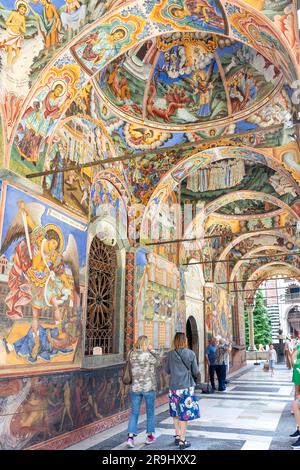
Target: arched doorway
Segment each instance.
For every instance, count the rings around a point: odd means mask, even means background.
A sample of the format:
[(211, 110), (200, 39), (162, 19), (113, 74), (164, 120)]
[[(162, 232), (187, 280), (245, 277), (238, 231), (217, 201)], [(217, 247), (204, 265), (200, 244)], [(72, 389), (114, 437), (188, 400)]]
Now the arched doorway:
[(189, 349), (193, 350), (196, 356), (197, 360), (198, 363), (199, 361), (199, 340), (197, 324), (195, 318), (192, 316), (190, 316), (187, 321), (186, 328), (186, 332), (188, 344)]

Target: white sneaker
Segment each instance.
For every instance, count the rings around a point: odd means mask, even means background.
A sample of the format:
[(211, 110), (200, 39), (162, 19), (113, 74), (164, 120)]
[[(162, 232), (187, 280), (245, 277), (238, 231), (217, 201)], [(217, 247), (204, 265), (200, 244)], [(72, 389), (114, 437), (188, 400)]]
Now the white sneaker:
[(132, 448), (136, 447), (134, 445), (134, 441), (133, 437), (128, 437), (127, 442), (127, 447)]

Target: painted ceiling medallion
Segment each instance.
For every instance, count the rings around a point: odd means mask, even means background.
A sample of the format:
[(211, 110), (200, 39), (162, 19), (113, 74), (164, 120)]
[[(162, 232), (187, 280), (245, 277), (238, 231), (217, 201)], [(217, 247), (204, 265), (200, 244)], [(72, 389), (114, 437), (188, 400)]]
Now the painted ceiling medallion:
[(104, 68), (95, 79), (95, 85), (100, 95), (115, 114), (130, 122), (152, 128), (178, 131), (211, 127), (216, 124), (241, 120), (263, 105), (265, 101), (275, 94), (282, 83), (282, 76), (278, 69), (260, 54), (249, 46), (223, 36), (197, 32), (193, 33), (183, 33), (177, 32), (150, 39), (139, 44)]

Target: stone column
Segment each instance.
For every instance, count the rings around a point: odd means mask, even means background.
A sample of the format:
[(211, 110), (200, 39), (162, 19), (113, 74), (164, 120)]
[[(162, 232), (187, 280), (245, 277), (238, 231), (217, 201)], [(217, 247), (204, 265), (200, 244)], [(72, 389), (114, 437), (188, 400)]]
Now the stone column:
[(256, 350), (254, 340), (254, 333), (253, 314), (253, 309), (251, 306), (247, 306), (248, 317), (249, 333), (249, 346), (248, 350), (250, 351), (254, 351)]

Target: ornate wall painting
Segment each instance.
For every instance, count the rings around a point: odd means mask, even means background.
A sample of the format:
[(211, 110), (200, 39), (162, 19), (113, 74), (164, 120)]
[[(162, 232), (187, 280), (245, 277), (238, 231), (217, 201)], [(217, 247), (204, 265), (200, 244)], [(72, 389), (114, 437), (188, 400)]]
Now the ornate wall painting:
[[(126, 411), (129, 407), (128, 387), (124, 386), (121, 381), (123, 366), (119, 364), (90, 371), (84, 370), (60, 373), (56, 373), (20, 378), (0, 379), (0, 402), (1, 410), (0, 433), (0, 450), (13, 450), (33, 448), (44, 441), (49, 441), (72, 431), (78, 439), (95, 424), (101, 420)], [(157, 394), (165, 394), (168, 386), (168, 379), (165, 374), (164, 365), (157, 370)], [(55, 443), (56, 449), (59, 444)]]
[(172, 340), (177, 326), (179, 327), (181, 323), (181, 313), (179, 304), (180, 276), (177, 267), (172, 263), (153, 253), (150, 253), (140, 248), (136, 253), (136, 268), (137, 272), (136, 281), (136, 290), (137, 294), (135, 308), (135, 337), (144, 334), (148, 336), (152, 344), (157, 348), (162, 347), (171, 348)]
[[(96, 0), (54, 0), (50, 1), (42, 0), (22, 1), (2, 0), (0, 4), (0, 23), (1, 27), (0, 36), (0, 53), (3, 66), (0, 76), (2, 84), (6, 91), (24, 97), (29, 92), (29, 83), (33, 83), (38, 77), (42, 69), (44, 69), (57, 51), (62, 48), (89, 23), (100, 17), (112, 8), (116, 8), (121, 2), (117, 0), (100, 1)], [(18, 71), (18, 78), (15, 72)]]
[(69, 171), (54, 173), (44, 176), (42, 183), (45, 197), (56, 203), (62, 204), (64, 208), (74, 211), (81, 215), (88, 217), (89, 213), (89, 204), (90, 190), (93, 177), (93, 169), (90, 167), (80, 169), (75, 168), (80, 165), (92, 162), (96, 159), (100, 159), (102, 155), (102, 142), (100, 138), (102, 134), (99, 135), (99, 126), (90, 120), (85, 119), (73, 118), (72, 120), (66, 121), (57, 131), (53, 137), (45, 160), (44, 171), (58, 171), (68, 167), (73, 168)]
[(234, 231), (238, 232), (238, 225), (239, 225), (237, 221), (231, 223), (218, 217), (211, 216), (207, 222), (206, 227), (206, 232), (208, 236), (215, 237), (208, 240), (211, 248), (212, 254), (212, 259), (217, 259), (227, 244), (232, 241), (235, 232)]
[(282, 88), (281, 92), (261, 109), (253, 113), (253, 115), (247, 118), (247, 122), (253, 124), (260, 126), (262, 128), (266, 128), (278, 125), (285, 123), (286, 128), (288, 129), (289, 133), (292, 133), (293, 125), (292, 118), (293, 120), (293, 105), (289, 96), (286, 90)]
[(248, 12), (240, 6), (226, 2), (224, 4), (226, 12), (231, 28), (232, 33), (235, 38), (239, 39), (257, 49), (272, 63), (275, 61), (281, 68), (290, 82), (297, 79), (297, 75), (294, 63), (279, 39), (279, 35), (271, 25), (267, 24), (263, 19), (259, 18), (252, 12)]
[[(179, 164), (161, 180), (151, 197), (144, 215), (142, 227), (142, 232), (147, 229), (149, 222), (159, 210), (160, 204), (167, 198), (169, 193), (174, 190), (177, 184), (198, 170), (205, 172), (205, 165), (214, 164), (221, 160), (231, 158), (245, 159), (245, 161), (253, 162), (251, 165), (259, 163), (264, 166), (269, 167), (274, 171), (278, 171), (278, 176), (272, 179), (272, 190), (268, 190), (264, 197), (265, 202), (274, 206), (286, 207), (283, 201), (293, 199), (297, 200), (299, 191), (295, 182), (292, 181), (281, 169), (279, 172), (274, 160), (267, 158), (262, 154), (246, 148), (240, 147), (223, 147), (218, 149), (217, 154), (215, 149), (208, 149), (188, 158)], [(291, 190), (287, 190), (280, 188), (276, 182), (277, 177), (286, 183)], [(248, 192), (243, 192), (245, 199), (259, 199), (256, 197), (250, 197)], [(215, 202), (208, 210), (213, 211), (218, 210)], [(232, 202), (229, 196), (228, 205)], [(205, 183), (205, 177), (200, 184)], [(223, 174), (222, 179), (227, 174)], [(235, 202), (238, 199), (234, 198)]]
[[(149, 239), (141, 239), (142, 244), (146, 244), (152, 242), (163, 241), (167, 242), (181, 238), (180, 237), (180, 216), (179, 209), (177, 204), (176, 195), (172, 193), (163, 206), (159, 214), (157, 219), (151, 221), (151, 225), (149, 228)], [(161, 245), (151, 246), (148, 248), (152, 251), (163, 258), (168, 259), (171, 263), (177, 264), (178, 258), (178, 243), (166, 243)]]
[(72, 217), (67, 213), (61, 212), (57, 206), (51, 205), (43, 199), (33, 197), (11, 185), (5, 184), (2, 197), (1, 244), (1, 254), (7, 259), (7, 266), (1, 283), (3, 288), (0, 302), (1, 308), (0, 325), (3, 341), (0, 347), (1, 351), (0, 369), (6, 372), (20, 370), (31, 371), (38, 367), (38, 370), (79, 365), (82, 336), (82, 300), (85, 287), (85, 277), (87, 226), (82, 220)]
[(104, 23), (101, 24), (90, 32), (71, 47), (71, 51), (75, 58), (81, 66), (88, 74), (93, 75), (98, 71), (102, 69), (104, 65), (128, 48), (132, 44), (133, 44), (144, 35), (147, 36), (146, 20), (142, 10), (136, 7), (132, 11), (130, 7), (127, 7), (118, 14), (116, 14)]
[(226, 33), (227, 28), (226, 17), (221, 4), (218, 0), (202, 0), (195, 2), (191, 0), (175, 0), (171, 2), (167, 1), (167, 2), (159, 0), (149, 12), (151, 20), (165, 30), (169, 27), (184, 31), (191, 29), (221, 33)]
[(173, 146), (180, 143), (185, 141), (183, 134), (172, 134), (168, 132), (163, 132), (159, 130), (144, 128), (137, 124), (126, 123), (122, 129), (123, 133), (123, 138), (128, 148), (130, 148), (136, 151), (151, 150), (158, 148), (162, 148), (166, 147)]
[(151, 155), (151, 157), (146, 156), (140, 159), (132, 159), (124, 163), (124, 171), (129, 185), (131, 189), (134, 200), (137, 203), (147, 204), (153, 192), (153, 190), (158, 184), (162, 176), (169, 170), (170, 166), (178, 160), (177, 156), (171, 153), (166, 158), (166, 154), (158, 155)]
[(205, 333), (205, 340), (207, 345), (209, 338), (210, 340), (213, 336), (213, 323), (212, 302), (212, 297), (213, 289), (210, 287), (205, 287), (204, 290), (204, 305)]
[[(230, 194), (233, 189), (237, 191), (245, 189), (269, 194), (279, 199), (289, 205), (293, 204), (298, 201), (300, 197), (293, 185), (293, 183), (283, 174), (276, 173), (273, 169), (253, 161), (237, 159), (235, 160), (223, 160), (210, 164), (203, 169), (199, 169), (182, 182), (182, 194), (186, 197), (197, 197), (207, 203), (226, 194)], [(268, 202), (249, 200), (231, 202), (218, 209), (218, 213), (226, 215), (239, 215), (272, 212), (276, 209), (275, 205)]]
[(62, 125), (57, 130), (51, 140), (45, 160), (44, 170), (59, 170), (63, 168), (72, 168), (71, 170), (60, 173), (50, 174), (44, 177), (42, 183), (45, 196), (54, 202), (60, 203), (67, 209), (74, 211), (79, 214), (88, 217), (89, 213), (89, 201), (91, 185), (93, 178), (95, 167), (91, 167), (75, 168), (81, 165), (87, 164), (96, 161), (107, 160), (116, 156), (114, 147), (110, 138), (102, 122), (86, 117), (79, 117), (79, 114), (69, 119), (64, 120)]
[[(127, 6), (119, 13), (110, 18), (110, 23), (109, 30), (104, 30), (108, 24), (102, 25), (88, 33), (88, 40), (94, 41), (98, 44), (96, 36), (103, 36), (103, 40), (102, 42), (104, 45), (104, 39), (114, 43), (114, 55), (118, 54), (127, 49), (137, 41), (150, 36), (150, 33), (153, 33), (153, 28), (150, 22), (144, 25), (145, 11), (149, 14), (153, 5), (144, 5), (141, 7), (134, 7)], [(78, 59), (78, 54), (82, 56), (83, 50), (80, 52), (80, 47), (84, 48), (88, 58), (87, 63), (83, 64), (81, 56), (81, 65), (85, 66), (89, 73), (93, 73), (103, 67), (109, 58), (104, 53), (100, 61), (99, 56), (94, 64), (95, 58), (89, 59), (89, 49), (85, 50), (86, 46), (93, 46), (93, 44), (89, 44), (89, 41), (84, 42), (87, 37), (81, 39), (79, 45), (75, 45), (72, 50)], [(194, 8), (194, 6), (188, 2), (186, 3), (187, 8)], [(93, 63), (89, 65), (95, 69), (88, 68), (88, 63), (89, 61)], [(65, 57), (70, 53), (66, 52)], [(206, 2), (206, 7), (210, 3)], [(165, 4), (160, 6), (165, 8)], [(100, 57), (102, 54), (99, 49)], [(124, 19), (127, 24), (125, 26)]]
[(280, 160), (286, 169), (293, 177), (297, 182), (299, 185), (300, 183), (300, 162), (299, 149), (294, 145), (289, 145), (291, 146), (286, 146), (286, 149), (282, 149), (279, 154), (279, 156)]
[[(41, 375), (34, 377), (13, 378), (0, 380), (0, 403), (2, 412), (0, 426), (0, 449), (13, 450), (28, 448), (44, 441), (97, 422), (99, 420), (124, 411), (128, 408), (128, 387), (124, 387), (121, 380), (123, 365), (118, 365), (99, 369), (95, 371), (82, 371), (70, 372), (66, 371), (62, 374)], [(159, 380), (159, 391), (165, 390), (166, 384)]]
[(247, 46), (238, 43), (234, 43), (227, 47), (219, 48), (219, 54), (225, 73), (229, 94), (233, 114), (246, 109), (253, 105), (257, 101), (259, 101), (269, 94), (280, 81), (281, 77), (280, 71), (266, 60), (263, 56)]
[(276, 15), (283, 16), (285, 9), (293, 4), (293, 0), (243, 0), (243, 4), (244, 3), (256, 9), (261, 12), (269, 18), (273, 20)]
[(49, 137), (62, 113), (63, 109), (70, 103), (75, 96), (79, 85), (81, 72), (78, 65), (71, 64), (60, 67), (54, 67), (48, 70), (38, 88), (36, 95), (30, 102), (18, 125), (15, 141), (12, 150), (10, 168), (19, 174), (27, 174), (36, 171), (43, 171), (45, 160), (45, 155), (49, 141)]
[[(247, 46), (222, 36), (200, 33), (171, 33), (147, 40), (139, 44), (109, 64), (99, 73), (96, 85), (98, 92), (118, 116), (125, 120), (137, 123), (142, 127), (145, 122), (154, 129), (156, 124), (161, 129), (182, 131), (183, 123), (197, 130), (200, 123), (206, 128), (209, 121), (222, 120), (231, 114), (236, 121), (240, 114), (255, 105), (276, 89), (282, 77), (278, 69), (269, 63), (263, 56)], [(147, 133), (148, 141), (152, 139), (154, 130), (149, 129)], [(214, 137), (218, 134), (216, 130), (210, 128), (209, 137)]]
[(115, 221), (115, 226), (120, 233), (127, 234), (127, 213), (126, 206), (121, 195), (115, 186), (105, 179), (99, 179), (94, 182), (92, 186), (90, 199), (91, 203), (90, 213), (90, 217), (93, 218), (97, 217), (102, 218), (109, 217)]
[(215, 287), (212, 294), (213, 321), (213, 335), (221, 337), (228, 341), (232, 341), (232, 309), (231, 311), (232, 304), (232, 300), (228, 294), (225, 289)]
[(296, 44), (297, 39), (296, 26), (296, 10), (294, 2), (291, 0), (244, 0), (244, 4), (245, 3), (258, 10), (262, 12), (266, 16), (271, 19), (280, 30), (289, 42), (290, 46), (293, 48)]
[(4, 160), (4, 138), (3, 131), (4, 131), (1, 117), (0, 115), (0, 168), (3, 168)]

